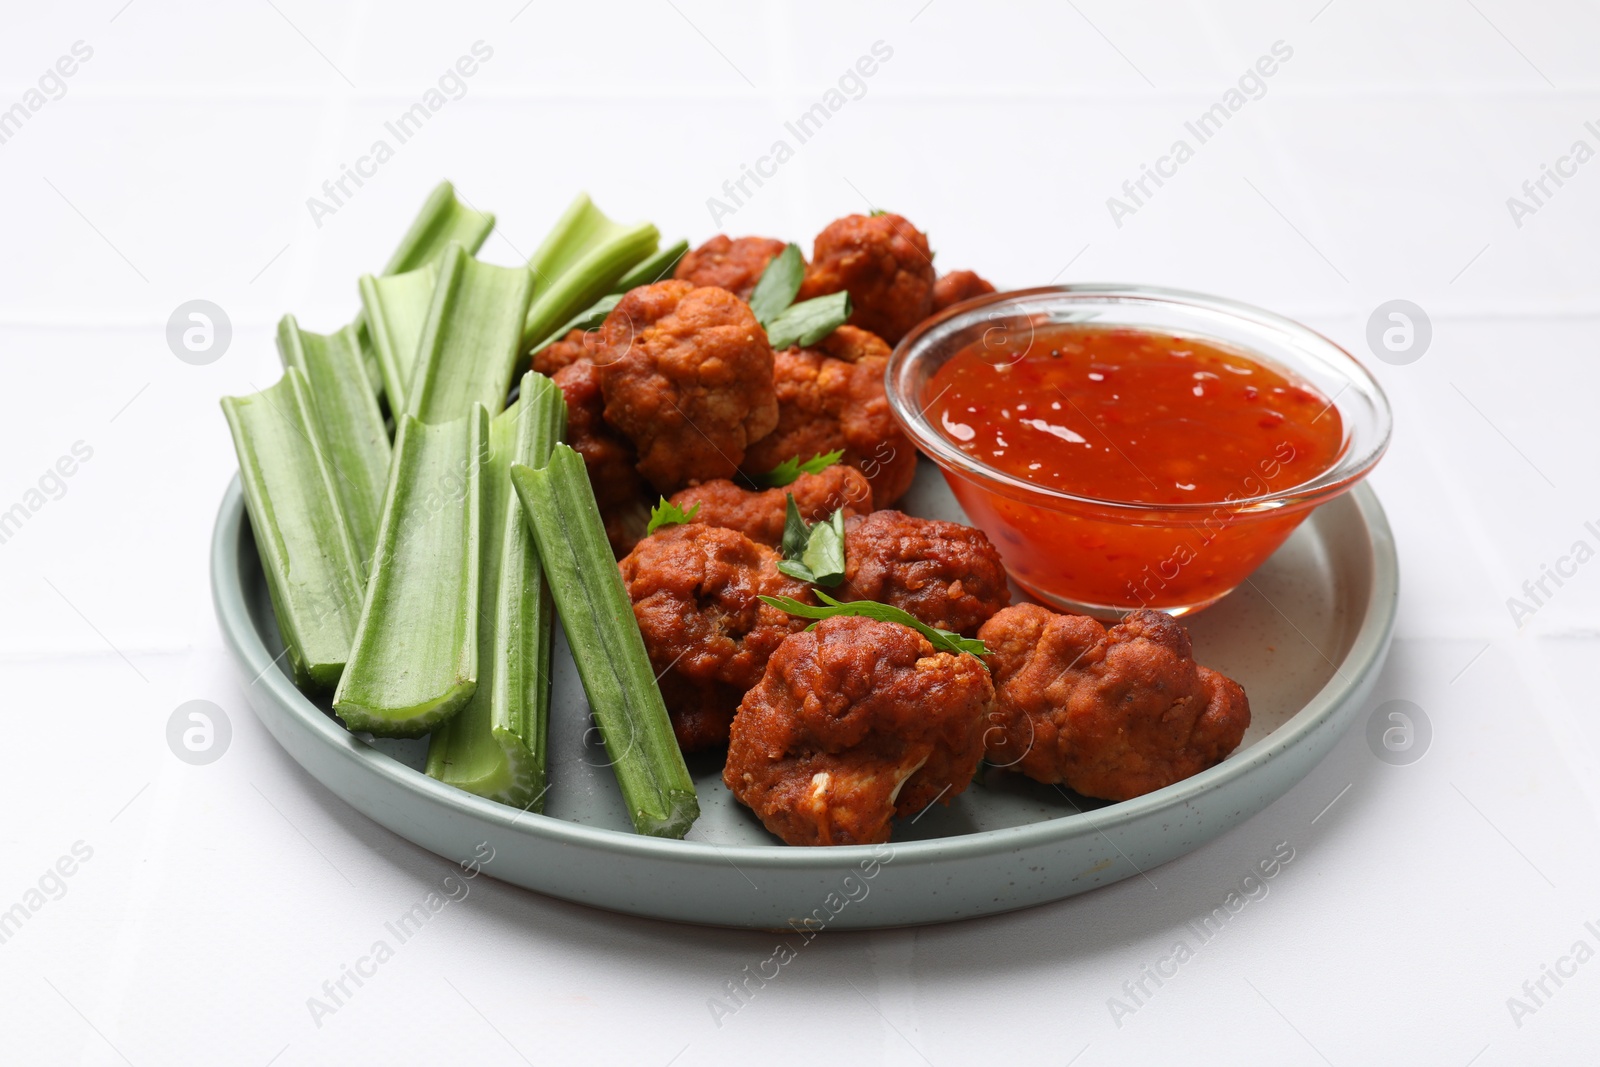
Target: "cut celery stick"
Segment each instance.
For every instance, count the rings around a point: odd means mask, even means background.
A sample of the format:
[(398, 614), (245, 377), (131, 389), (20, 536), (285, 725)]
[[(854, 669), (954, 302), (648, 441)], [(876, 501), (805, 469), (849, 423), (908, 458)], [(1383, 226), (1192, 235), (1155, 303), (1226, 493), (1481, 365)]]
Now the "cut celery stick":
[(470, 254), (475, 254), (495, 226), (495, 216), (468, 207), (460, 202), (451, 183), (444, 180), (433, 190), (382, 271), (384, 275), (404, 273), (421, 267), (437, 259), (451, 242), (460, 243)]
[(477, 683), (480, 544), (480, 468), (488, 442), (488, 415), (503, 408), (531, 286), (527, 270), (480, 265), (453, 242), (439, 259), (439, 276), (420, 340), (405, 413), (401, 415), (371, 575), (349, 664), (335, 695), (334, 708), (351, 728), (385, 736), (419, 736), (448, 719), (473, 693)]
[(431, 262), (415, 270), (379, 277), (364, 275), (359, 280), (364, 315), (371, 339), (371, 346), (381, 371), (384, 389), (392, 411), (405, 412), (410, 378), (438, 276), (437, 264)]
[(426, 423), (446, 422), (470, 414), (473, 404), (482, 404), (494, 415), (504, 407), (519, 350), (519, 339), (532, 288), (530, 271), (478, 263), (459, 245), (451, 245), (439, 259), (439, 275), (425, 321), (407, 394), (407, 412)]
[(553, 601), (541, 571), (531, 531), (509, 481), (510, 464), (543, 465), (565, 429), (566, 407), (561, 391), (547, 378), (529, 371), (522, 379), (519, 400), (490, 423), (490, 457), (484, 472), (482, 563), (479, 577), (484, 600), (479, 621), (478, 688), (460, 711), (431, 734), (426, 771), (434, 779), (523, 810), (542, 811), (545, 791)]
[(348, 657), (361, 608), (363, 584), (358, 554), (349, 532), (304, 376), (299, 367), (290, 366), (277, 384), (249, 397), (225, 397), (221, 403), (237, 451), (244, 497), (278, 623), (295, 682), (303, 688), (331, 688), (338, 680)]
[(283, 366), (301, 369), (308, 384), (316, 417), (351, 536), (365, 573), (375, 541), (392, 451), (383, 416), (363, 371), (356, 329), (350, 325), (329, 336), (300, 329), (293, 315), (285, 315), (278, 324), (277, 343)]
[(700, 813), (696, 793), (674, 734), (626, 591), (605, 534), (583, 459), (566, 445), (557, 445), (544, 468), (512, 464), (511, 479), (534, 532), (538, 553), (595, 719), (599, 726), (625, 803), (637, 833), (681, 839)]
[[(407, 273), (433, 263), (452, 240), (459, 243), (470, 253), (476, 253), (493, 229), (496, 216), (464, 206), (457, 197), (452, 184), (446, 180), (434, 188), (379, 276)], [(389, 395), (389, 409), (397, 414), (406, 410), (403, 401), (397, 402), (389, 391), (391, 381), (369, 326), (365, 309), (355, 321), (364, 364), (374, 393)], [(408, 360), (413, 352), (405, 352)], [(424, 310), (427, 297), (424, 293)]]
[(368, 326), (363, 312), (349, 326), (355, 330), (363, 372), (375, 401), (382, 405), (386, 395), (382, 369), (372, 342)]
[(639, 286), (650, 284), (670, 278), (678, 263), (688, 251), (688, 242), (681, 239), (671, 245), (663, 248), (631, 270), (613, 285), (611, 292), (621, 294)]
[(595, 244), (624, 229), (599, 210), (586, 193), (579, 193), (560, 217), (528, 261), (528, 268), (534, 274), (536, 290), (541, 291), (567, 271)]
[(636, 267), (656, 253), (660, 234), (651, 223), (624, 225), (611, 221), (584, 195), (580, 194), (527, 263), (535, 279), (535, 296), (523, 331), (524, 351), (536, 351), (550, 342), (557, 327), (608, 293)]
[(564, 322), (607, 294), (622, 276), (652, 254), (661, 235), (648, 221), (637, 225), (595, 247), (532, 302), (522, 334), (533, 353), (555, 340), (550, 335)]
[(536, 351), (555, 339), (551, 334), (564, 322), (608, 293), (629, 270), (654, 252), (659, 236), (656, 226), (646, 223), (628, 229), (596, 246), (536, 297), (529, 308), (523, 335), (529, 351)]
[(388, 737), (418, 737), (448, 718), (472, 695), (476, 686), (482, 459), (487, 443), (487, 412), (479, 405), (467, 417), (432, 425), (402, 414), (372, 570), (348, 662), (334, 695), (333, 708), (350, 729)]

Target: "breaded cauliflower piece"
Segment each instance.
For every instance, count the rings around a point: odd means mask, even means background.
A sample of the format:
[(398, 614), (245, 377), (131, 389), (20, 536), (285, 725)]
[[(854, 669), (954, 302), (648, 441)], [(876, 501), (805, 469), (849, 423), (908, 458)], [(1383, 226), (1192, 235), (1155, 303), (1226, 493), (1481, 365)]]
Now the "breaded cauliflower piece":
[(843, 509), (846, 519), (873, 511), (873, 492), (864, 475), (853, 467), (836, 464), (814, 474), (803, 474), (788, 486), (761, 491), (748, 490), (729, 480), (718, 480), (680, 491), (671, 498), (671, 503), (686, 512), (699, 503), (700, 509), (692, 521), (739, 531), (758, 543), (776, 548), (781, 546), (787, 511), (786, 495), (793, 494), (802, 519), (809, 523), (827, 520), (836, 510)]
[(941, 275), (935, 283), (933, 291), (933, 312), (937, 313), (959, 302), (996, 291), (995, 286), (974, 272), (966, 270), (960, 270)]
[(778, 423), (772, 353), (764, 331), (746, 304), (725, 290), (673, 280), (636, 288), (625, 295), (602, 326), (602, 346), (594, 361), (601, 369), (605, 422), (631, 440), (639, 454), (638, 471), (660, 492), (668, 494), (686, 486), (735, 475), (749, 445), (769, 433)]
[(810, 349), (792, 348), (775, 354), (775, 383), (779, 412), (777, 428), (748, 449), (743, 466), (748, 475), (762, 475), (787, 459), (843, 450), (843, 462), (865, 472), (871, 485), (877, 507), (891, 507), (909, 488), (916, 472), (917, 452), (895, 420), (888, 403), (884, 377), (889, 348), (880, 338), (869, 332), (845, 324)]
[(719, 233), (682, 257), (674, 271), (673, 278), (687, 281), (698, 287), (712, 286), (728, 290), (743, 300), (748, 299), (770, 261), (785, 250), (786, 243), (772, 238), (758, 237), (742, 237), (735, 240)]
[(600, 346), (600, 336), (597, 330), (586, 331), (575, 329), (532, 355), (532, 370), (551, 377), (570, 364), (585, 360), (592, 361)]
[(759, 680), (769, 657), (787, 635), (804, 627), (808, 622), (759, 601), (761, 595), (789, 597), (814, 604), (809, 587), (777, 571), (778, 554), (735, 531), (697, 523), (665, 527), (639, 542), (618, 565), (651, 661), (658, 674), (681, 748), (687, 751), (725, 744), (732, 714), (743, 694)]
[(734, 719), (723, 779), (736, 798), (756, 812), (768, 830), (792, 846), (877, 843), (889, 840), (893, 815), (912, 816), (937, 800), (947, 804), (969, 784), (981, 757), (984, 715), (993, 692), (987, 669), (974, 656), (936, 652), (929, 641), (910, 627), (859, 617), (834, 617), (786, 638), (769, 660), (761, 682), (746, 694)]
[(846, 575), (843, 583), (830, 593), (841, 601), (872, 600), (897, 606), (930, 626), (973, 636), (988, 618), (1011, 602), (1007, 577), (996, 548), (980, 530), (955, 523), (914, 517), (892, 510), (878, 510), (865, 518), (848, 522), (845, 543)]
[(849, 215), (832, 222), (816, 236), (812, 260), (797, 298), (803, 300), (848, 290), (853, 308), (849, 323), (878, 335), (891, 345), (897, 343), (910, 329), (932, 312), (936, 274), (926, 236), (900, 215)]
[(978, 632), (987, 645), (996, 693), (986, 734), (987, 759), (1047, 784), (1063, 783), (1084, 796), (1123, 801), (1167, 786), (1218, 763), (1238, 746), (1250, 721), (1249, 701), (1239, 684), (1194, 662), (1189, 632), (1168, 614), (1145, 609), (1134, 610), (1109, 630), (1087, 616), (1058, 614), (1035, 604), (1021, 604), (996, 613)]
[(580, 358), (559, 369), (552, 378), (563, 393), (569, 411), (565, 441), (583, 457), (613, 552), (619, 558), (627, 553), (644, 533), (649, 517), (648, 487), (635, 468), (636, 458), (632, 444), (605, 424), (598, 368), (587, 358)]

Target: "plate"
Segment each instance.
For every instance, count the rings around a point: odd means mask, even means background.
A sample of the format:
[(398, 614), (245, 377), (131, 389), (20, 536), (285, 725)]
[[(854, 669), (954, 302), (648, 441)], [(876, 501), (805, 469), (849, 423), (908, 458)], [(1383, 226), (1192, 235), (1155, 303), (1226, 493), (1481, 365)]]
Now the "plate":
[[(1390, 645), (1398, 595), (1398, 569), (1392, 536), (1377, 497), (1366, 484), (1317, 510), (1247, 584), (1217, 605), (1187, 620), (1198, 660), (1242, 682), (1250, 697), (1254, 721), (1239, 748), (1222, 764), (1168, 787), (1123, 803), (1095, 801), (990, 767), (956, 800), (895, 824), (894, 840), (886, 845), (798, 848), (779, 845), (720, 783), (720, 754), (690, 758), (703, 814), (683, 842), (633, 835), (564, 641), (556, 634), (549, 762), (551, 784), (543, 814), (525, 813), (446, 786), (421, 773), (427, 741), (366, 741), (345, 731), (326, 707), (299, 692), (278, 660), (282, 649), (237, 477), (223, 499), (214, 533), (211, 565), (215, 609), (252, 709), (283, 748), (317, 780), (375, 822), (441, 856), (459, 862), (493, 855), (482, 869), (496, 878), (563, 899), (652, 918), (739, 928), (782, 929), (867, 929), (951, 921), (1034, 906), (1122, 880), (1189, 852), (1266, 807), (1314, 768), (1348, 727), (1372, 688)], [(936, 468), (924, 460), (902, 508), (912, 514), (965, 521)]]

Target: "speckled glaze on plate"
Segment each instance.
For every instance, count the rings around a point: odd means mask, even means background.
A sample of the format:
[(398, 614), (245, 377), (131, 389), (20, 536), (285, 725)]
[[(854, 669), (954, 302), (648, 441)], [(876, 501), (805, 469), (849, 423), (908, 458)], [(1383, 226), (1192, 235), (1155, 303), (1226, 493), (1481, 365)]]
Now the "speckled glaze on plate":
[[(1392, 536), (1377, 497), (1366, 484), (1319, 509), (1244, 586), (1217, 605), (1188, 620), (1198, 660), (1242, 682), (1250, 696), (1254, 720), (1239, 749), (1221, 765), (1132, 801), (1108, 805), (989, 768), (952, 804), (897, 823), (890, 845), (795, 849), (778, 844), (721, 784), (719, 757), (690, 759), (703, 814), (684, 842), (633, 835), (592, 724), (576, 673), (559, 633), (554, 659), (549, 792), (544, 815), (523, 813), (440, 784), (421, 773), (426, 741), (363, 741), (348, 733), (322, 705), (302, 695), (275, 661), (282, 650), (237, 479), (223, 499), (214, 534), (211, 565), (216, 612), (254, 712), (288, 753), (320, 782), (361, 812), (394, 832), (450, 860), (467, 860), (487, 841), (495, 851), (485, 870), (499, 879), (568, 900), (648, 917), (729, 927), (862, 929), (944, 922), (1030, 907), (1122, 880), (1193, 850), (1276, 800), (1320, 761), (1362, 708), (1389, 648), (1397, 604), (1398, 569)], [(960, 520), (964, 517), (932, 464), (924, 462), (902, 509), (912, 514)]]

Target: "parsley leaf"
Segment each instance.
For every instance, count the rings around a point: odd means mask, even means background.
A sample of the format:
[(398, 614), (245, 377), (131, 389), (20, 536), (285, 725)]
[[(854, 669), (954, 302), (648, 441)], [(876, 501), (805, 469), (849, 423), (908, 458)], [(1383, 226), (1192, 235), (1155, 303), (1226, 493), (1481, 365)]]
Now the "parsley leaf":
[(748, 303), (759, 322), (765, 327), (781, 313), (792, 305), (802, 283), (805, 269), (803, 255), (798, 245), (789, 243), (782, 252), (768, 263), (750, 297)]
[(803, 474), (816, 474), (840, 461), (843, 455), (843, 450), (836, 450), (825, 453), (813, 455), (810, 459), (802, 461), (798, 455), (784, 461), (767, 473), (753, 479), (760, 485), (771, 488), (787, 486), (795, 481)]
[(830, 334), (850, 317), (852, 307), (848, 291), (841, 291), (791, 305), (775, 316), (766, 326), (769, 342), (775, 352), (797, 345), (804, 347), (814, 344)]
[(835, 510), (831, 518), (808, 526), (800, 515), (794, 496), (786, 493), (786, 517), (782, 545), (783, 560), (776, 565), (781, 572), (797, 580), (832, 587), (843, 581), (845, 571), (844, 518), (842, 509)]
[(786, 515), (781, 547), (781, 551), (785, 560), (798, 559), (802, 556), (809, 537), (809, 527), (800, 514), (793, 494), (789, 492), (786, 496)]
[(825, 605), (817, 608), (787, 597), (760, 596), (762, 601), (791, 615), (819, 620), (839, 616), (859, 616), (904, 625), (915, 629), (930, 641), (936, 649), (958, 654), (967, 653), (981, 659), (990, 651), (982, 641), (929, 626), (903, 610), (888, 604), (867, 600), (841, 602), (818, 590), (815, 595)]
[(687, 512), (680, 507), (669, 502), (665, 497), (661, 497), (659, 503), (653, 508), (647, 528), (647, 536), (664, 526), (690, 523), (694, 520), (700, 509), (700, 503), (696, 501)]

